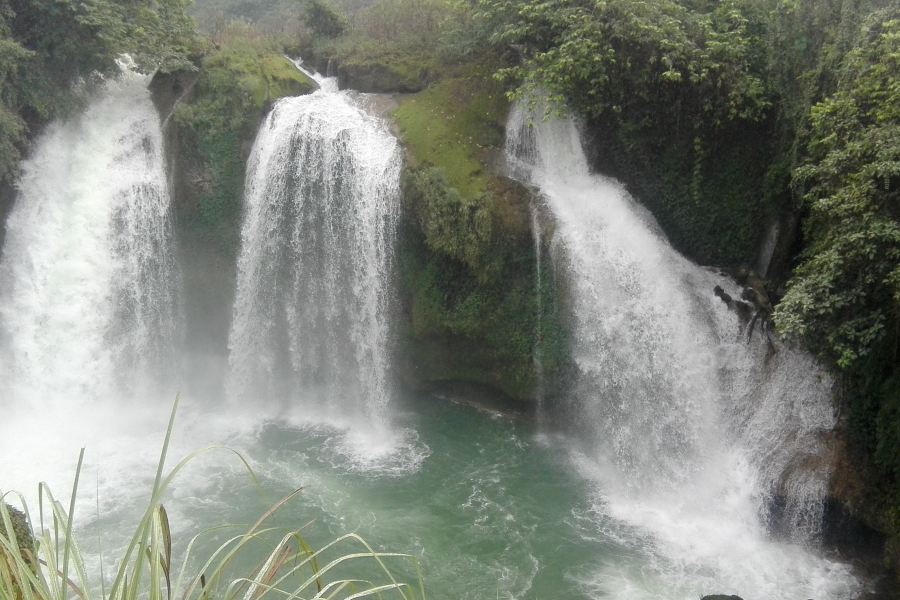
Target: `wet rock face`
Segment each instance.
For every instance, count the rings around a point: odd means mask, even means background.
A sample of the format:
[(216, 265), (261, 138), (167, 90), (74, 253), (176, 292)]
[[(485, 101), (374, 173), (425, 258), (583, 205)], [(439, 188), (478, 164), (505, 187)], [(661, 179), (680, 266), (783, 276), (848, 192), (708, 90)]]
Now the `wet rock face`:
[(733, 595), (728, 595), (717, 594), (713, 595), (708, 595), (701, 598), (701, 600), (743, 600), (739, 596)]

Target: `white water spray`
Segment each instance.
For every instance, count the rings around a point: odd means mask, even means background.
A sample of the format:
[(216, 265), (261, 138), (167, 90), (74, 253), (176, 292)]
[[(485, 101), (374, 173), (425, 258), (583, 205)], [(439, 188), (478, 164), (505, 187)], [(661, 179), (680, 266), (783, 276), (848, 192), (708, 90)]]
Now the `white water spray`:
[[(575, 122), (560, 120), (528, 126), (532, 116), (517, 107), (507, 125), (507, 165), (514, 176), (539, 187), (556, 222), (556, 243), (564, 249), (575, 336), (573, 351), (579, 379), (571, 392), (574, 422), (580, 424), (579, 466), (598, 483), (596, 513), (633, 527), (630, 534), (598, 522), (605, 533), (644, 548), (654, 572), (629, 573), (620, 565), (583, 575), (585, 592), (627, 598), (692, 598), (714, 592), (737, 593), (745, 598), (847, 598), (857, 586), (846, 567), (812, 556), (796, 543), (814, 533), (819, 525), (828, 471), (822, 435), (835, 424), (827, 377), (811, 359), (779, 346), (773, 357), (762, 333), (749, 344), (737, 318), (712, 292), (717, 283), (738, 296), (733, 284), (679, 256), (670, 246), (647, 211), (635, 203), (618, 183), (590, 173)], [(776, 495), (784, 495), (795, 538), (791, 543), (769, 542), (764, 520), (769, 502)]]
[(388, 324), (392, 309), (391, 278), (394, 232), (399, 209), (399, 180), (401, 160), (397, 142), (380, 121), (355, 106), (348, 95), (335, 91), (328, 80), (320, 80), (322, 89), (312, 95), (278, 100), (257, 136), (248, 169), (236, 300), (229, 342), (230, 356), (229, 394), (234, 402), (273, 400), (284, 406), (302, 406), (310, 415), (383, 425), (388, 398)]

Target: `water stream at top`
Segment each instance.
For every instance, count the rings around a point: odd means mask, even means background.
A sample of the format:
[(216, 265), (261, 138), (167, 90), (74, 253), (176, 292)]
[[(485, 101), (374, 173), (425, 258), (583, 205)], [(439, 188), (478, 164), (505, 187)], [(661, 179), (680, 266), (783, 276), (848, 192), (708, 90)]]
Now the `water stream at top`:
[[(635, 203), (618, 183), (590, 173), (575, 121), (561, 119), (544, 122), (518, 107), (508, 121), (507, 156), (511, 174), (538, 188), (556, 223), (555, 235), (565, 257), (563, 267), (571, 292), (573, 351), (578, 373), (568, 397), (576, 461), (587, 476), (597, 482), (597, 512), (635, 526), (663, 591), (654, 591), (652, 578), (640, 585), (617, 565), (599, 567), (585, 579), (597, 591), (619, 598), (687, 598), (710, 589), (737, 590), (752, 598), (847, 598), (855, 585), (846, 568), (808, 553), (803, 546), (820, 524), (828, 472), (823, 435), (835, 424), (828, 379), (811, 358), (777, 344), (758, 331), (749, 343), (738, 318), (712, 293), (715, 285), (725, 286), (734, 297), (740, 292), (722, 276), (695, 265), (673, 251), (647, 211)], [(774, 542), (766, 531), (767, 509), (775, 495), (784, 496), (790, 540)]]

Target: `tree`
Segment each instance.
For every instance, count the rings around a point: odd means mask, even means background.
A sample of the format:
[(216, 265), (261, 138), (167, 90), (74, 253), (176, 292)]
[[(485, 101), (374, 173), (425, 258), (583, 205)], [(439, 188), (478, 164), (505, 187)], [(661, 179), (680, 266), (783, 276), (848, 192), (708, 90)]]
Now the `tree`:
[(314, 33), (330, 38), (338, 37), (349, 28), (349, 20), (337, 6), (329, 0), (304, 0), (303, 20)]
[(794, 172), (794, 185), (811, 213), (804, 227), (809, 244), (774, 315), (780, 330), (790, 338), (800, 339), (847, 371), (889, 335), (896, 341), (900, 315), (900, 136), (900, 6), (875, 12), (862, 24), (856, 46), (842, 60), (837, 92), (811, 108), (806, 162)]

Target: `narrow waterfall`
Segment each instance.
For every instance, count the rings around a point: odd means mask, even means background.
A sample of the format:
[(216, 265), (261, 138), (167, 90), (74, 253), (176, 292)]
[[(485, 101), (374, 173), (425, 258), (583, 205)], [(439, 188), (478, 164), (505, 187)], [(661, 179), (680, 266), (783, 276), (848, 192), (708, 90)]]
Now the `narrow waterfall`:
[(535, 286), (536, 320), (533, 355), (534, 367), (536, 375), (536, 386), (535, 395), (537, 403), (537, 410), (538, 418), (541, 419), (543, 414), (543, 399), (545, 394), (543, 357), (541, 351), (543, 339), (543, 292), (542, 253), (543, 237), (541, 229), (541, 220), (537, 208), (532, 208), (532, 233), (534, 241), (535, 261)]
[(4, 398), (14, 406), (33, 409), (92, 404), (104, 399), (139, 394), (155, 381), (172, 376), (174, 364), (172, 346), (175, 327), (174, 267), (171, 246), (171, 225), (159, 119), (149, 97), (145, 78), (125, 72), (120, 80), (109, 81), (83, 114), (70, 122), (52, 124), (38, 140), (31, 158), (23, 162), (18, 195), (7, 225), (7, 236), (0, 264), (0, 385)]
[(324, 418), (339, 418), (383, 424), (388, 397), (388, 322), (392, 313), (391, 274), (394, 233), (399, 207), (400, 154), (396, 139), (387, 132), (382, 123), (356, 106), (349, 96), (324, 85), (316, 94), (278, 100), (259, 132), (250, 159), (245, 190), (245, 210), (233, 322), (229, 340), (230, 356), (229, 395), (234, 401), (251, 398), (288, 405), (302, 405), (309, 413)]
[[(828, 473), (824, 435), (835, 423), (828, 378), (811, 358), (766, 340), (758, 331), (749, 344), (738, 318), (712, 292), (717, 284), (736, 297), (740, 292), (724, 277), (694, 265), (672, 249), (648, 212), (632, 200), (618, 183), (590, 173), (576, 123), (570, 120), (541, 121), (519, 107), (510, 116), (507, 133), (507, 163), (512, 175), (538, 188), (556, 224), (554, 243), (563, 249), (565, 278), (569, 283), (577, 380), (569, 393), (570, 420), (580, 441), (575, 452), (579, 466), (597, 485), (596, 526), (607, 535), (629, 538), (645, 551), (660, 583), (656, 591), (647, 582), (638, 586), (619, 564), (583, 576), (585, 588), (620, 598), (694, 598), (705, 593), (727, 591), (748, 598), (848, 598), (856, 583), (845, 567), (813, 556), (802, 547), (819, 525)], [(766, 528), (768, 508), (775, 496), (784, 497), (791, 539), (773, 542)], [(633, 528), (611, 534), (608, 516)]]

